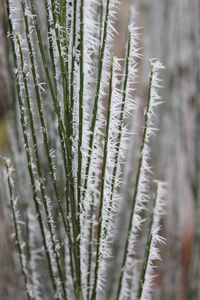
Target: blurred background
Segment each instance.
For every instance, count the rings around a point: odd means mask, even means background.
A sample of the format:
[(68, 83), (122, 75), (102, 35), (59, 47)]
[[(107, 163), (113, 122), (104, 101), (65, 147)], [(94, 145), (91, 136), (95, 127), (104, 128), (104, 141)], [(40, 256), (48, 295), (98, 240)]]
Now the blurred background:
[[(175, 300), (200, 300), (200, 206), (200, 0), (122, 0), (118, 15), (117, 29), (120, 35), (116, 35), (115, 45), (113, 51), (117, 56), (122, 57), (125, 49), (126, 29), (131, 4), (135, 6), (135, 25), (140, 27), (141, 37), (140, 42), (141, 52), (145, 59), (138, 61), (140, 71), (136, 93), (141, 102), (141, 112), (144, 105), (148, 88), (148, 78), (149, 66), (147, 58), (158, 58), (166, 66), (166, 70), (162, 73), (163, 87), (160, 93), (164, 102), (157, 117), (157, 125), (159, 129), (157, 136), (152, 143), (152, 161), (154, 177), (168, 182), (168, 210), (163, 226), (163, 233), (167, 239), (167, 243), (162, 250), (162, 256), (163, 262), (159, 266), (158, 272), (159, 276), (155, 279), (157, 288), (152, 299)], [(13, 88), (12, 76), (10, 76), (9, 56), (7, 44), (5, 21), (5, 14), (2, 0), (0, 4), (0, 154), (10, 156), (7, 120), (9, 112)], [(7, 210), (4, 209), (3, 192), (0, 193), (0, 299), (23, 299), (23, 294), (18, 293), (17, 298), (13, 295), (17, 288), (19, 279), (12, 275), (18, 272), (9, 249), (11, 243), (8, 235), (11, 225), (7, 220)]]

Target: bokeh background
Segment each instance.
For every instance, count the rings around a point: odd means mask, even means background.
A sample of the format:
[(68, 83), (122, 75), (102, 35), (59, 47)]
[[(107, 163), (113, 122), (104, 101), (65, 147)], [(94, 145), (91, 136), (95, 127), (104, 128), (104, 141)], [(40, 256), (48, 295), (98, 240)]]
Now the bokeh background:
[[(152, 142), (152, 161), (154, 177), (168, 182), (168, 198), (167, 213), (163, 225), (163, 233), (168, 240), (162, 251), (162, 262), (158, 267), (158, 276), (155, 280), (156, 286), (153, 299), (173, 300), (196, 300), (200, 299), (200, 252), (200, 0), (122, 0), (118, 14), (117, 29), (119, 33), (115, 38), (115, 44), (113, 48), (114, 55), (123, 56), (125, 48), (126, 30), (130, 8), (130, 4), (135, 6), (135, 23), (140, 29), (141, 34), (140, 41), (141, 52), (144, 58), (137, 62), (140, 70), (136, 92), (142, 110), (145, 104), (148, 87), (148, 75), (149, 69), (148, 58), (158, 58), (166, 66), (166, 70), (162, 73), (163, 87), (160, 93), (164, 102), (157, 117), (157, 125), (159, 129), (157, 136)], [(16, 266), (12, 252), (11, 226), (5, 206), (3, 192), (0, 192), (0, 299), (25, 299), (19, 288), (21, 279), (13, 274), (19, 274), (20, 270)], [(10, 69), (8, 62), (9, 53), (8, 51), (5, 24), (5, 14), (2, 0), (0, 4), (0, 154), (10, 156), (8, 127), (9, 103), (8, 99), (12, 97), (13, 85), (9, 75)], [(142, 117), (138, 118), (138, 124), (142, 123)]]

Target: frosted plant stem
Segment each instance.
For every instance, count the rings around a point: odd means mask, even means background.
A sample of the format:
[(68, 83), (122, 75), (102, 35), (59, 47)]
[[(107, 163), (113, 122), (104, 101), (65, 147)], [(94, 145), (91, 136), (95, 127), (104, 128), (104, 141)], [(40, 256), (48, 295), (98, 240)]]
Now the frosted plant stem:
[(38, 149), (38, 145), (35, 130), (34, 122), (31, 108), (30, 99), (27, 80), (25, 70), (24, 62), (23, 57), (20, 40), (18, 36), (16, 36), (17, 44), (18, 44), (21, 63), (21, 69), (22, 71), (25, 90), (26, 100), (27, 105), (31, 131), (34, 147), (34, 151), (36, 159), (36, 165), (39, 178), (39, 184), (44, 206), (47, 219), (47, 222), (51, 238), (52, 245), (58, 271), (63, 291), (64, 300), (65, 299), (67, 299), (66, 291), (63, 276), (60, 265), (59, 260), (58, 254), (56, 250), (56, 246), (55, 242), (56, 238), (54, 232), (51, 221), (51, 217), (48, 206), (46, 194), (45, 189), (43, 182), (42, 169), (41, 170), (40, 159)]
[(23, 104), (21, 96), (19, 79), (17, 59), (13, 37), (13, 28), (12, 23), (10, 17), (10, 9), (9, 0), (6, 0), (6, 4), (9, 23), (9, 28), (11, 39), (10, 37), (13, 57), (13, 61), (16, 72), (15, 77), (16, 75), (16, 87), (20, 110), (20, 116), (21, 114), (20, 120), (22, 128), (25, 146), (27, 161), (29, 174), (30, 176), (34, 203), (36, 210), (39, 224), (42, 236), (44, 247), (47, 259), (49, 271), (54, 291), (55, 293), (57, 289), (55, 278), (54, 278), (52, 265), (49, 250), (47, 244), (42, 218), (38, 201), (37, 196), (35, 180), (31, 162), (31, 156), (28, 138), (26, 131), (25, 114), (24, 116)]
[[(88, 258), (87, 281), (87, 300), (91, 299), (90, 298), (90, 285), (91, 275), (92, 257), (92, 246), (93, 228), (93, 220), (92, 218), (94, 210), (94, 195), (92, 195), (92, 203), (90, 209), (90, 223), (89, 234), (89, 238), (88, 245), (89, 243), (88, 250)], [(102, 28), (103, 24), (103, 4), (102, 0), (101, 1), (101, 2), (98, 8), (98, 9), (100, 13), (100, 18), (99, 35), (99, 45), (101, 45)], [(99, 54), (100, 56), (101, 47), (99, 47)], [(84, 191), (83, 193), (83, 197), (85, 197)]]
[(157, 200), (158, 194), (158, 184), (156, 187), (156, 194), (154, 200), (153, 207), (153, 211), (150, 226), (149, 231), (147, 244), (145, 250), (145, 257), (143, 261), (143, 264), (142, 271), (139, 283), (139, 288), (137, 298), (138, 300), (142, 299), (143, 288), (145, 280), (147, 269), (150, 253), (152, 241), (152, 232), (154, 221), (154, 212)]
[(50, 33), (51, 29), (50, 18), (49, 13), (48, 4), (47, 0), (45, 0), (46, 17), (47, 23), (48, 37), (49, 47), (49, 51), (52, 65), (53, 73), (54, 83), (56, 92), (57, 94), (57, 89), (56, 72), (56, 68), (55, 63), (53, 50), (53, 46), (52, 37)]
[(131, 211), (129, 220), (128, 233), (126, 240), (126, 241), (121, 269), (121, 273), (120, 275), (116, 299), (118, 300), (120, 296), (122, 286), (122, 282), (124, 274), (124, 270), (127, 258), (128, 252), (129, 243), (129, 239), (131, 232), (132, 228), (133, 218), (135, 210), (136, 199), (138, 194), (138, 190), (142, 165), (143, 159), (143, 151), (146, 140), (148, 124), (149, 119), (148, 115), (150, 107), (151, 95), (152, 83), (154, 68), (153, 69), (153, 64), (151, 64), (151, 71), (149, 83), (149, 88), (147, 104), (145, 116), (145, 121), (142, 139), (142, 143), (140, 149), (140, 155), (137, 172), (136, 181), (133, 199)]
[[(88, 273), (87, 278), (87, 299), (89, 300), (90, 298), (90, 286), (91, 274), (92, 258), (92, 244), (93, 228), (93, 223), (92, 219), (94, 210), (94, 204), (92, 203), (90, 210), (90, 219), (91, 225), (90, 223), (89, 238), (88, 255), (88, 270), (87, 275)], [(93, 203), (94, 201), (94, 195), (93, 197)]]
[[(70, 135), (70, 129), (69, 114), (68, 107), (69, 109), (68, 89), (68, 63), (66, 59), (66, 63), (62, 54), (61, 45), (62, 43), (63, 45), (64, 41), (60, 42), (60, 36), (59, 32), (58, 27), (59, 22), (57, 14), (55, 11), (54, 4), (54, 0), (51, 0), (52, 10), (53, 20), (56, 37), (56, 42), (58, 50), (59, 57), (61, 70), (62, 78), (63, 95), (64, 109), (64, 119), (65, 129), (67, 132), (69, 137)], [(65, 30), (66, 33), (66, 29), (62, 28), (62, 24), (59, 25), (61, 25), (62, 35)], [(62, 14), (62, 16), (65, 11), (66, 13), (66, 4), (65, 2), (64, 11)], [(69, 150), (71, 150), (71, 146), (70, 144)], [(69, 142), (71, 145), (71, 142), (69, 138)], [(64, 22), (65, 24), (65, 20), (64, 18)]]
[(143, 261), (143, 266), (142, 268), (137, 297), (138, 300), (145, 299), (152, 299), (152, 289), (153, 279), (155, 274), (154, 269), (155, 271), (155, 266), (153, 262), (156, 260), (160, 260), (160, 252), (158, 244), (165, 243), (165, 239), (159, 235), (159, 233), (161, 226), (160, 224), (161, 218), (164, 214), (166, 205), (165, 202), (165, 197), (166, 191), (164, 187), (165, 186), (164, 182), (156, 181), (156, 192), (153, 203), (153, 208), (152, 217), (150, 225), (150, 229), (149, 233)]
[[(66, 32), (66, 0), (61, 0), (60, 3), (60, 20), (61, 26), (64, 30), (65, 28), (65, 31), (64, 36)], [(66, 39), (65, 40), (66, 42)]]
[[(83, 103), (84, 83), (84, 69), (83, 60), (84, 52), (83, 48), (84, 38), (84, 19), (83, 12), (84, 0), (81, 0), (80, 9), (80, 79), (79, 100), (79, 128), (78, 149), (78, 160), (77, 181), (77, 194), (78, 214), (80, 215), (81, 195), (81, 183), (82, 163), (82, 141), (83, 121)], [(79, 222), (79, 226), (80, 226), (80, 220)], [(79, 227), (79, 232), (80, 232), (80, 228)]]
[[(70, 260), (70, 266), (73, 283), (75, 284), (74, 276), (74, 272), (73, 259), (74, 251), (73, 246), (74, 248), (73, 242), (71, 238), (70, 221), (69, 200), (68, 202), (69, 198), (67, 184), (66, 185), (66, 189), (65, 193), (66, 199), (66, 216), (67, 214), (66, 221), (67, 225), (69, 229), (69, 237), (68, 237), (70, 249), (69, 248)], [(64, 143), (62, 138), (62, 134), (59, 129), (59, 132), (60, 138), (62, 145), (62, 153), (64, 165), (65, 175), (66, 181), (67, 179), (68, 172), (67, 168), (66, 153)]]
[(65, 73), (65, 84), (63, 84), (63, 88), (65, 88), (64, 92), (63, 90), (64, 108), (64, 120), (65, 126), (70, 132), (70, 125), (71, 127), (70, 120), (70, 112), (69, 93), (69, 79), (68, 81), (69, 76), (69, 72), (68, 53), (68, 49), (69, 43), (67, 39), (66, 28), (67, 25), (66, 20), (67, 22), (66, 15), (66, 11), (67, 9), (66, 4), (66, 0), (62, 0), (60, 4), (60, 12), (61, 36), (61, 47), (63, 47), (65, 51), (66, 58), (64, 61), (65, 66), (64, 71), (66, 72), (62, 75), (64, 76)]
[(114, 159), (115, 165), (113, 169), (112, 179), (111, 186), (111, 193), (109, 202), (108, 213), (108, 218), (107, 218), (104, 230), (105, 231), (105, 235), (107, 235), (107, 230), (106, 225), (108, 225), (109, 216), (112, 208), (112, 203), (115, 185), (117, 171), (119, 155), (120, 146), (121, 142), (122, 132), (122, 124), (124, 117), (125, 103), (126, 101), (127, 89), (129, 74), (129, 62), (130, 56), (131, 38), (131, 34), (129, 30), (128, 42), (126, 58), (125, 69), (125, 73), (123, 85), (123, 91), (122, 102), (120, 110), (121, 111), (119, 119), (119, 123), (117, 140), (115, 152), (115, 157)]
[(71, 114), (71, 127), (70, 125), (71, 131), (71, 136), (73, 136), (73, 117), (74, 99), (74, 74), (75, 60), (75, 56), (76, 38), (76, 34), (77, 10), (77, 0), (74, 0), (73, 3), (73, 13), (72, 30), (72, 40), (71, 57), (71, 66), (70, 83), (70, 96)]
[(106, 42), (107, 37), (107, 33), (108, 21), (110, 4), (110, 0), (107, 0), (107, 1), (104, 24), (103, 37), (102, 43), (100, 49), (98, 64), (98, 75), (97, 82), (96, 91), (92, 116), (92, 120), (90, 128), (89, 147), (87, 158), (87, 159), (84, 184), (82, 200), (83, 203), (85, 196), (86, 192), (88, 183), (88, 178), (91, 160), (92, 149), (93, 147), (94, 135), (97, 117), (98, 105), (100, 90), (102, 76), (103, 66), (104, 57)]
[(102, 229), (102, 216), (103, 206), (104, 192), (105, 176), (107, 157), (107, 153), (108, 149), (107, 149), (109, 133), (110, 122), (111, 104), (112, 97), (113, 83), (113, 62), (112, 60), (110, 75), (109, 90), (109, 94), (107, 112), (106, 128), (105, 139), (104, 149), (103, 162), (101, 179), (100, 198), (99, 208), (98, 225), (97, 235), (96, 250), (96, 263), (95, 267), (94, 284), (92, 293), (91, 300), (95, 300), (96, 298), (96, 293), (98, 276), (99, 276), (98, 272), (99, 268), (99, 259), (100, 249)]
[[(83, 47), (84, 39), (84, 0), (81, 0), (80, 5), (80, 60), (79, 65), (80, 63), (80, 79), (79, 100), (79, 121), (78, 152), (78, 159), (77, 180), (77, 206), (78, 222), (78, 226), (79, 234), (81, 237), (80, 232), (80, 224), (81, 202), (81, 186), (82, 164), (82, 142), (83, 120), (83, 109), (84, 77), (84, 51)], [(81, 257), (80, 248), (80, 238), (78, 241), (78, 261), (79, 265), (78, 290), (77, 292), (80, 294), (80, 298), (82, 298), (81, 279), (81, 270), (80, 266), (81, 266), (80, 262), (81, 260), (80, 255)]]
[(7, 179), (10, 197), (10, 202), (12, 214), (13, 219), (15, 236), (17, 248), (19, 256), (22, 273), (23, 275), (26, 288), (26, 291), (27, 299), (32, 299), (28, 286), (28, 282), (27, 273), (24, 265), (23, 256), (23, 251), (21, 245), (20, 238), (20, 234), (18, 226), (17, 221), (16, 213), (14, 205), (14, 195), (10, 175), (8, 161), (5, 159), (1, 157), (0, 158), (1, 160), (2, 158), (5, 164), (7, 175)]
[[(90, 283), (91, 275), (92, 257), (92, 246), (93, 226), (93, 221), (94, 203), (94, 192), (92, 195), (92, 203), (91, 203), (89, 219), (90, 219), (89, 237), (88, 248), (88, 259), (87, 280), (87, 300), (91, 299), (90, 298)], [(95, 176), (94, 173), (93, 175)]]

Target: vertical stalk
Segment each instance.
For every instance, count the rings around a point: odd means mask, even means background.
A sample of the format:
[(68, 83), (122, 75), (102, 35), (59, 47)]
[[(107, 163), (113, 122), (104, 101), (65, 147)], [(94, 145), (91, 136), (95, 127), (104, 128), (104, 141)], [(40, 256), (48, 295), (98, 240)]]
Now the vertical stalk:
[(143, 288), (146, 276), (147, 267), (148, 265), (151, 248), (152, 243), (152, 239), (153, 231), (152, 233), (154, 223), (155, 209), (157, 201), (158, 193), (158, 183), (156, 186), (156, 194), (153, 203), (153, 211), (151, 220), (150, 225), (148, 237), (147, 244), (145, 249), (146, 249), (144, 258), (143, 263), (142, 271), (139, 283), (140, 284), (139, 287), (137, 298), (139, 300), (143, 299), (142, 298)]
[[(78, 159), (77, 180), (77, 208), (78, 226), (79, 236), (80, 234), (80, 225), (81, 203), (81, 186), (82, 164), (82, 142), (83, 120), (83, 109), (84, 77), (84, 51), (83, 47), (84, 39), (84, 0), (81, 0), (80, 5), (80, 62), (79, 60), (80, 67), (80, 79), (79, 100), (79, 127), (78, 148)], [(81, 287), (81, 261), (80, 254), (81, 256), (80, 249), (80, 238), (78, 241), (78, 261), (79, 265), (78, 288), (78, 293), (82, 294)]]
[(103, 67), (103, 64), (107, 35), (108, 22), (110, 7), (110, 0), (107, 0), (105, 16), (104, 24), (103, 37), (103, 38), (99, 53), (98, 68), (98, 76), (96, 90), (94, 103), (92, 115), (92, 120), (90, 128), (89, 147), (87, 158), (87, 159), (84, 184), (83, 195), (82, 197), (84, 201), (88, 183), (88, 178), (91, 160), (92, 148), (93, 148), (94, 134), (96, 123), (98, 107), (99, 95), (101, 83)]
[(54, 87), (57, 94), (57, 90), (56, 73), (56, 69), (53, 50), (53, 45), (51, 33), (50, 14), (49, 16), (49, 13), (48, 2), (49, 1), (45, 0), (46, 17), (47, 27), (48, 35), (49, 51), (51, 60), (53, 75), (54, 83)]
[[(65, 1), (61, 1), (60, 9), (62, 10), (62, 15), (61, 13), (60, 19), (57, 12), (55, 8), (55, 1), (51, 0), (52, 12), (53, 18), (53, 22), (56, 38), (56, 43), (58, 50), (60, 63), (62, 78), (63, 95), (64, 111), (64, 118), (65, 130), (67, 131), (68, 137), (69, 139), (70, 133), (69, 110), (68, 88), (68, 62), (67, 57), (65, 62), (65, 60), (62, 53), (62, 47), (64, 47), (66, 51), (67, 50), (66, 39), (66, 28), (64, 28), (66, 25), (66, 3), (63, 2)], [(68, 140), (69, 144), (71, 143), (70, 139)], [(58, 23), (60, 26), (59, 30), (58, 28)], [(71, 150), (71, 146), (70, 145), (69, 150)]]
[[(90, 209), (90, 217), (89, 215), (90, 221), (89, 235), (88, 248), (88, 267), (87, 272), (88, 270), (87, 283), (87, 300), (91, 299), (90, 298), (90, 285), (91, 275), (92, 257), (92, 245), (93, 227), (93, 220), (92, 220), (94, 209), (94, 193), (92, 196), (92, 203)], [(98, 11), (98, 15), (100, 15), (99, 22), (99, 44), (100, 46), (101, 44), (102, 33), (103, 21), (103, 4), (102, 0), (101, 1), (100, 5), (99, 3)], [(99, 46), (99, 53), (98, 53), (100, 56), (101, 47)], [(94, 173), (93, 176), (95, 176)], [(86, 196), (84, 195), (83, 195), (84, 197)]]
[(75, 57), (76, 37), (76, 33), (77, 11), (77, 0), (74, 0), (73, 3), (73, 14), (72, 31), (72, 41), (71, 58), (71, 66), (70, 83), (70, 98), (71, 114), (70, 112), (71, 120), (71, 127), (70, 125), (71, 131), (70, 133), (73, 138), (73, 117), (74, 99), (74, 75)]
[[(123, 84), (123, 93), (121, 106), (120, 111), (121, 111), (119, 119), (119, 123), (117, 141), (115, 151), (115, 157), (114, 159), (115, 165), (113, 169), (112, 179), (111, 186), (111, 193), (109, 202), (108, 213), (108, 217), (106, 221), (106, 225), (108, 222), (109, 217), (112, 207), (112, 203), (114, 191), (116, 177), (118, 164), (119, 154), (120, 146), (121, 142), (122, 130), (122, 124), (124, 117), (125, 103), (126, 101), (127, 89), (129, 74), (129, 61), (130, 57), (131, 39), (131, 34), (129, 30), (128, 42), (125, 67), (125, 72)], [(107, 235), (107, 229), (105, 226), (105, 235)]]
[(126, 263), (128, 252), (129, 243), (129, 239), (131, 232), (132, 228), (133, 218), (135, 211), (136, 200), (138, 195), (138, 190), (142, 165), (143, 159), (143, 151), (146, 140), (147, 131), (149, 119), (149, 112), (151, 99), (151, 95), (152, 83), (154, 69), (152, 64), (151, 66), (151, 71), (149, 83), (149, 88), (147, 104), (145, 116), (145, 121), (142, 139), (142, 143), (140, 148), (140, 152), (141, 154), (139, 160), (137, 172), (135, 188), (132, 205), (129, 221), (128, 231), (128, 235), (127, 235), (122, 264), (121, 269), (121, 273), (120, 275), (116, 299), (118, 300), (120, 296), (122, 286), (122, 282), (124, 274), (124, 270)]
[(104, 149), (103, 162), (101, 179), (100, 199), (98, 220), (99, 220), (98, 224), (97, 239), (96, 260), (95, 272), (94, 283), (91, 299), (94, 300), (96, 299), (96, 291), (98, 278), (99, 262), (99, 258), (101, 242), (102, 220), (103, 204), (104, 194), (105, 176), (106, 172), (107, 154), (108, 149), (107, 148), (108, 144), (109, 132), (110, 123), (111, 105), (113, 86), (113, 65), (114, 63), (112, 59), (112, 61), (110, 75), (109, 90), (109, 94), (107, 112), (106, 128), (105, 139)]
[[(93, 221), (94, 203), (94, 192), (92, 195), (92, 203), (90, 209), (90, 213), (89, 217), (90, 221), (89, 235), (88, 248), (88, 258), (87, 279), (87, 300), (91, 299), (90, 298), (90, 283), (91, 275), (92, 257), (92, 246), (93, 226)], [(95, 174), (93, 174), (93, 177), (95, 177)], [(94, 184), (94, 181), (93, 182)]]
[(69, 93), (69, 71), (68, 54), (68, 50), (69, 44), (67, 38), (67, 30), (66, 25), (67, 27), (67, 21), (66, 17), (67, 7), (66, 0), (62, 0), (60, 4), (60, 12), (61, 36), (61, 47), (63, 47), (64, 48), (65, 56), (63, 61), (64, 65), (65, 75), (63, 72), (63, 79), (64, 77), (63, 86), (63, 92), (64, 112), (64, 120), (65, 128), (68, 128), (70, 135), (70, 112)]

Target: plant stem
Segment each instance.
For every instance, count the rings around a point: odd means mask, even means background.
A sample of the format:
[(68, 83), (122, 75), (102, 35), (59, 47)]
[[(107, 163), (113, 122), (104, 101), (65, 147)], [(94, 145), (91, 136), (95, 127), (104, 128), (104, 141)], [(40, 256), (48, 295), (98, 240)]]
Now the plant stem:
[(56, 73), (56, 69), (53, 50), (53, 45), (51, 33), (51, 29), (52, 25), (50, 23), (50, 18), (48, 5), (48, 1), (46, 0), (45, 1), (46, 16), (47, 28), (48, 34), (49, 50), (52, 66), (53, 76), (55, 89), (57, 93), (57, 88)]
[[(82, 164), (82, 142), (83, 120), (83, 109), (84, 77), (84, 52), (83, 48), (84, 38), (84, 0), (81, 0), (80, 5), (80, 62), (79, 60), (80, 68), (80, 79), (79, 100), (79, 126), (78, 147), (78, 159), (77, 180), (77, 206), (78, 222), (78, 226), (79, 234), (81, 237), (80, 232), (80, 225), (81, 203), (81, 186)], [(81, 287), (81, 263), (80, 242), (80, 238), (78, 241), (78, 261), (79, 265), (78, 288), (80, 290), (80, 294), (82, 294)]]
[(71, 57), (71, 66), (70, 83), (70, 97), (71, 115), (70, 113), (71, 119), (71, 127), (70, 125), (71, 131), (70, 133), (73, 138), (73, 118), (74, 100), (74, 75), (75, 57), (76, 37), (76, 33), (77, 11), (77, 0), (74, 0), (73, 3), (73, 12), (72, 29), (72, 40)]
[(140, 300), (142, 299), (143, 288), (145, 280), (147, 268), (149, 260), (150, 250), (151, 250), (152, 238), (152, 233), (154, 222), (154, 213), (156, 205), (158, 193), (158, 183), (156, 186), (156, 193), (153, 204), (153, 211), (150, 226), (148, 237), (145, 254), (145, 258), (144, 256), (142, 271), (139, 283), (140, 283), (139, 289), (138, 292), (137, 299)]
[(98, 226), (97, 239), (96, 260), (95, 273), (94, 284), (91, 299), (94, 300), (96, 299), (96, 291), (98, 278), (99, 262), (99, 258), (101, 242), (101, 237), (102, 221), (103, 215), (102, 217), (103, 208), (104, 190), (105, 180), (106, 170), (107, 156), (108, 148), (107, 150), (109, 133), (110, 121), (111, 105), (113, 86), (113, 66), (114, 62), (112, 60), (110, 75), (109, 90), (109, 94), (107, 112), (106, 128), (105, 139), (104, 149), (103, 162), (101, 179), (100, 200), (99, 209), (99, 213), (98, 220), (99, 218)]
[[(90, 221), (89, 238), (88, 245), (88, 259), (87, 280), (87, 300), (91, 299), (90, 298), (90, 283), (91, 275), (92, 257), (92, 246), (93, 240), (92, 242), (93, 230), (93, 221), (94, 203), (94, 192), (92, 195), (92, 203), (90, 209), (90, 213), (89, 217)], [(94, 181), (93, 182), (94, 184)]]
[(83, 192), (82, 201), (84, 201), (88, 183), (88, 178), (91, 160), (91, 156), (93, 147), (94, 136), (96, 123), (97, 118), (98, 104), (100, 92), (101, 81), (102, 77), (103, 65), (105, 49), (107, 36), (108, 20), (109, 16), (110, 0), (107, 0), (107, 1), (104, 24), (103, 37), (102, 44), (100, 48), (100, 51), (98, 63), (98, 75), (96, 91), (93, 109), (92, 116), (92, 120), (90, 128), (89, 147), (87, 158), (87, 159), (84, 184)]
[(126, 263), (128, 252), (129, 243), (129, 239), (131, 234), (133, 219), (133, 218), (135, 211), (136, 201), (138, 194), (138, 190), (140, 179), (140, 175), (142, 166), (143, 158), (143, 151), (146, 140), (147, 131), (149, 119), (149, 113), (151, 97), (152, 80), (153, 76), (153, 65), (151, 65), (151, 71), (149, 83), (149, 88), (147, 104), (145, 116), (145, 121), (143, 133), (142, 142), (140, 149), (140, 155), (137, 172), (135, 188), (132, 205), (129, 221), (128, 232), (124, 251), (123, 260), (121, 268), (121, 272), (119, 280), (117, 295), (116, 299), (118, 300), (120, 296), (122, 286), (122, 282), (124, 274), (124, 270)]
[[(116, 176), (117, 172), (118, 163), (120, 146), (121, 142), (122, 132), (122, 124), (124, 117), (125, 103), (126, 101), (127, 89), (129, 74), (129, 61), (130, 57), (131, 39), (131, 34), (129, 30), (128, 44), (127, 49), (126, 61), (125, 68), (125, 73), (123, 85), (123, 93), (121, 106), (120, 111), (121, 111), (119, 119), (119, 124), (118, 131), (117, 142), (115, 152), (115, 157), (114, 159), (115, 165), (113, 169), (112, 179), (111, 186), (111, 193), (109, 202), (108, 213), (108, 217), (106, 221), (106, 225), (108, 224), (108, 221), (110, 213), (112, 208), (112, 204), (114, 192)], [(105, 227), (104, 229), (105, 235), (107, 235), (107, 230), (106, 226)]]

